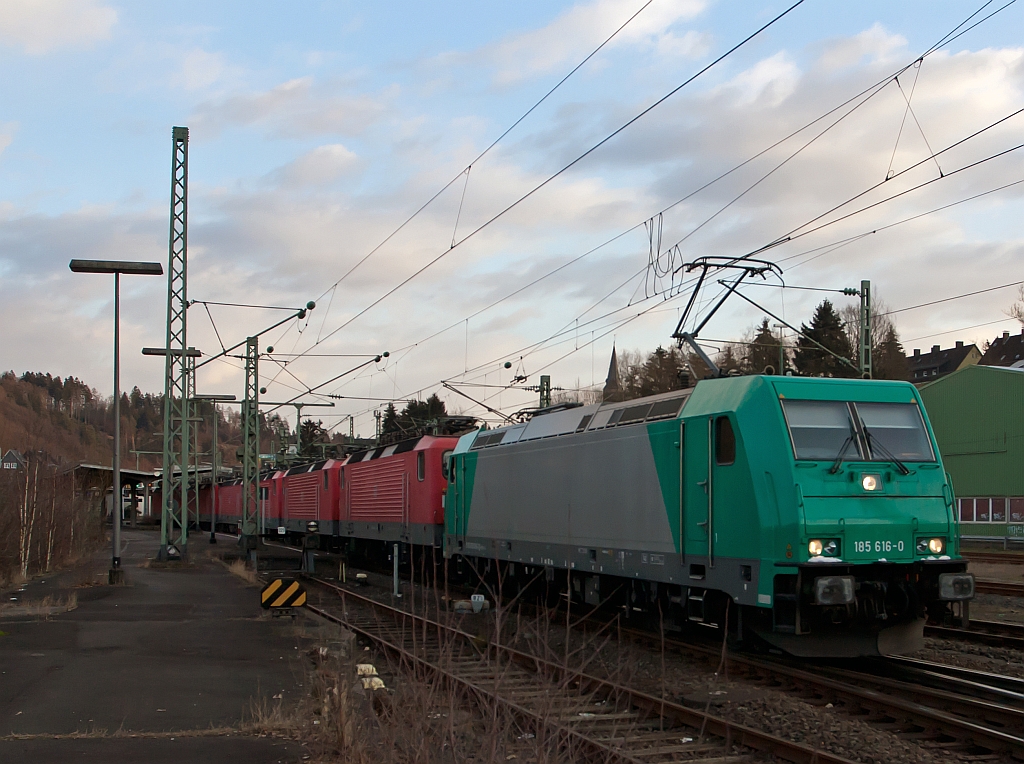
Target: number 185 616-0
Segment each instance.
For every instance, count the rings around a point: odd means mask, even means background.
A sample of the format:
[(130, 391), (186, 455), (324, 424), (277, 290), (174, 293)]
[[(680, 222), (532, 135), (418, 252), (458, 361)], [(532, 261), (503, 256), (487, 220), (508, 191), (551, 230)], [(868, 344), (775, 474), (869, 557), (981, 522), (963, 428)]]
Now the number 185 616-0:
[(854, 541), (854, 551), (859, 553), (904, 551), (905, 545), (903, 541), (875, 540), (869, 540), (865, 541)]

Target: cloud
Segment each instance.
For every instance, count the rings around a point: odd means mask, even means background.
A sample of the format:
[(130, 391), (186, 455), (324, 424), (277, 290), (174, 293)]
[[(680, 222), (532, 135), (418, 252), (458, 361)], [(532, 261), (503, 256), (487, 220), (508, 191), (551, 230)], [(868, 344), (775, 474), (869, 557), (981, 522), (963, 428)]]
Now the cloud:
[(327, 144), (319, 147), (299, 157), (272, 173), (272, 177), (284, 186), (293, 187), (326, 186), (352, 171), (358, 165), (358, 156), (341, 144)]
[(352, 95), (328, 86), (317, 86), (311, 76), (286, 81), (268, 90), (230, 95), (220, 99), (203, 102), (198, 105), (190, 118), (190, 124), (213, 135), (228, 126), (259, 126), (278, 136), (291, 137), (338, 134), (349, 135), (361, 133), (387, 110), (386, 103), (396, 94), (390, 91), (375, 99), (367, 95)]
[[(282, 327), (266, 339), (283, 353), (306, 349), (442, 252), (446, 257), (316, 349), (318, 353), (392, 352), (391, 360), (339, 381), (337, 390), (347, 395), (405, 395), (506, 353), (529, 374), (550, 373), (559, 387), (603, 379), (612, 338), (622, 347), (654, 348), (674, 329), (679, 301), (663, 304), (626, 277), (644, 267), (652, 245), (642, 221), (893, 71), (901, 41), (874, 28), (833, 44), (830, 68), (816, 64), (817, 48), (766, 49), (723, 83), (681, 92), (466, 243), (450, 251), (451, 241), (469, 233), (636, 112), (643, 95), (599, 83), (530, 122), (528, 135), (502, 144), (410, 222), (335, 290), (322, 294), (459, 170), (455, 157), (473, 156), (495, 114), (481, 98), (469, 106), (401, 100), (401, 117), (395, 89), (363, 96), (350, 83), (298, 77), (263, 90), (239, 91), (197, 105), (191, 124), (194, 133), (232, 128), (257, 151), (266, 148), (279, 167), (266, 175), (237, 172), (212, 189), (196, 169), (190, 197), (190, 297), (228, 302), (293, 305), (319, 299), (308, 325)], [(1023, 186), (865, 237), (833, 251), (815, 249), (1024, 176), (1024, 159), (1012, 155), (768, 252), (783, 263), (788, 284), (841, 288), (871, 278), (875, 292), (896, 308), (992, 285), (992, 273), (1020, 271), (1024, 261), (1019, 225)], [(74, 373), (103, 389), (109, 376), (109, 281), (68, 275), (66, 252), (162, 260), (166, 251), (166, 202), (148, 210), (116, 204), (48, 216), (0, 205), (0, 324), (18, 326), (16, 341), (4, 346), (7, 366)], [(761, 246), (884, 178), (906, 104), (892, 82), (879, 95), (756, 184), (828, 123), (806, 131), (670, 210), (663, 217), (665, 248), (723, 212), (681, 244), (680, 264), (703, 254), (739, 255)], [(1024, 93), (1024, 51), (1005, 48), (929, 56), (920, 71), (914, 109), (934, 148), (946, 145), (1014, 109)], [(999, 318), (1009, 296), (988, 295), (897, 315), (900, 332), (911, 338)], [(126, 280), (125, 318), (133, 347), (162, 342), (164, 283)], [(622, 44), (643, 47), (643, 67), (653, 55), (683, 55), (701, 45), (701, 33), (677, 28), (642, 31)], [(795, 324), (807, 320), (821, 294), (752, 288), (747, 294)], [(281, 316), (212, 306), (217, 326), (228, 345)], [(736, 300), (706, 328), (707, 337), (739, 337), (762, 313)], [(315, 384), (348, 368), (345, 360), (310, 357), (288, 367), (308, 384)], [(460, 320), (635, 225), (633, 232), (467, 322)], [(1015, 121), (949, 159), (948, 169), (1014, 142)], [(161, 370), (125, 350), (125, 382), (158, 391)], [(238, 393), (242, 379), (238, 367), (219, 362), (203, 369), (199, 384)], [(189, 340), (207, 352), (220, 347), (205, 311), (190, 311)], [(905, 129), (894, 162), (897, 170), (921, 159), (926, 149), (913, 125)], [(290, 395), (299, 384), (269, 363), (260, 366), (271, 395)], [(535, 354), (519, 350), (545, 337), (593, 306), (578, 328)], [(861, 200), (870, 203), (936, 174), (932, 165)], [(496, 362), (475, 381), (506, 384), (511, 376)], [(490, 403), (515, 408), (534, 396), (506, 391)], [(373, 409), (374, 402), (340, 403), (330, 416)], [(593, 2), (570, 11), (616, 7), (620, 24), (629, 8)], [(372, 432), (372, 414), (364, 413), (357, 429)], [(592, 354), (585, 343), (608, 332)], [(458, 326), (420, 345), (424, 338), (453, 324)], [(617, 308), (622, 313), (586, 323)]]
[(199, 90), (210, 86), (220, 80), (225, 71), (224, 55), (217, 53), (212, 53), (196, 48), (183, 53), (180, 70), (172, 80), (172, 84), (182, 87), (188, 90)]
[(112, 29), (118, 18), (117, 11), (108, 6), (99, 4), (96, 0), (5, 0), (0, 15), (0, 41), (21, 48), (28, 54), (39, 55), (61, 48), (82, 48), (110, 38)]
[(734, 102), (737, 107), (749, 107), (757, 101), (761, 100), (773, 107), (779, 106), (795, 89), (800, 76), (798, 67), (783, 50), (763, 60), (736, 76), (723, 87), (733, 89), (738, 93)]
[[(495, 85), (508, 87), (527, 79), (561, 70), (578, 62), (624, 23), (639, 7), (638, 3), (621, 0), (598, 0), (590, 3), (579, 3), (560, 15), (544, 27), (508, 37), (465, 56), (443, 56), (441, 62), (454, 63), (462, 60), (469, 65), (482, 60), (493, 68)], [(616, 37), (611, 46), (640, 46), (653, 48), (663, 55), (690, 57), (703, 55), (707, 48), (709, 36), (691, 31), (678, 36), (672, 29), (673, 25), (695, 18), (708, 6), (707, 0), (669, 0), (655, 3), (645, 9)]]
[(0, 123), (0, 156), (2, 156), (5, 150), (10, 146), (14, 139), (14, 134), (17, 128), (17, 123), (11, 122), (7, 123)]
[(901, 35), (888, 33), (880, 23), (875, 23), (872, 27), (851, 37), (828, 40), (822, 44), (824, 51), (818, 59), (818, 65), (829, 71), (854, 66), (862, 63), (866, 59), (870, 62), (893, 61), (897, 55), (903, 55), (907, 46), (907, 39)]

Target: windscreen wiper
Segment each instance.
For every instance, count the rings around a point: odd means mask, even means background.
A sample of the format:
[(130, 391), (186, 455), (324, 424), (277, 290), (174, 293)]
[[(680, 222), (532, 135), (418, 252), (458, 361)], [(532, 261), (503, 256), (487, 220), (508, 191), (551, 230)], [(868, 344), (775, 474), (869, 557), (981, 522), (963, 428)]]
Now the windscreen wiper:
[(873, 436), (866, 426), (864, 426), (864, 432), (867, 438), (869, 449), (873, 451), (875, 447), (894, 464), (900, 473), (904, 475), (910, 474), (910, 469), (891, 452), (879, 441)]
[(852, 433), (844, 442), (838, 454), (837, 455), (833, 464), (829, 471), (829, 474), (836, 474), (840, 468), (844, 456), (847, 450), (854, 440), (854, 436)]

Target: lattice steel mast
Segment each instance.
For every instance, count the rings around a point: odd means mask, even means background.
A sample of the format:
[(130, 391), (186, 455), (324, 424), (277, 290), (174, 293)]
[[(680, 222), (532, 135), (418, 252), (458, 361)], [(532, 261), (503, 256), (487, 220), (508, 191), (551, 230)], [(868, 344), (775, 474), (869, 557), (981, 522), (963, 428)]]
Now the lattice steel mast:
[(160, 560), (187, 555), (187, 528), (188, 506), (187, 495), (189, 460), (189, 410), (188, 395), (192, 387), (190, 378), (191, 366), (186, 355), (187, 343), (187, 200), (188, 174), (188, 127), (172, 127), (172, 158), (165, 363), (164, 420), (161, 532)]
[(259, 384), (258, 362), (259, 356), (259, 336), (253, 336), (246, 339), (245, 368), (245, 389), (242, 404), (243, 456), (242, 505), (242, 536), (240, 540), (244, 549), (255, 552), (258, 542), (259, 452)]
[(872, 350), (872, 326), (871, 293), (870, 281), (862, 279), (860, 293), (860, 334), (859, 364), (863, 378), (873, 378)]

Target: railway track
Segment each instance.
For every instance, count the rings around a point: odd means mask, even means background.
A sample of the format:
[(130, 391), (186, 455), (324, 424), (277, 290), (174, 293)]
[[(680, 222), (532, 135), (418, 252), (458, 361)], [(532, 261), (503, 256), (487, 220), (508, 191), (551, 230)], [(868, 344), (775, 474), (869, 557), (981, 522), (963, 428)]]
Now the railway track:
[[(968, 754), (1009, 754), (1024, 758), (1024, 682), (940, 664), (903, 663), (898, 670), (882, 661), (858, 666), (804, 664), (744, 654), (729, 653), (729, 670), (761, 683), (780, 686), (816, 705), (832, 704), (854, 717), (868, 719), (875, 725), (932, 747)], [(692, 657), (696, 654), (717, 665), (721, 649), (665, 637), (664, 648)], [(976, 629), (986, 629), (991, 640), (1024, 638), (1024, 629), (987, 622), (973, 622)], [(648, 631), (624, 628), (619, 631), (635, 642), (660, 651), (663, 638)], [(322, 583), (336, 590), (350, 592), (327, 580)], [(996, 680), (1007, 680), (1014, 689), (999, 686)], [(983, 639), (981, 631), (970, 631), (973, 639)], [(997, 635), (1016, 631), (1011, 637)]]
[(722, 764), (752, 760), (748, 755), (734, 753), (734, 746), (770, 753), (783, 761), (825, 764), (849, 764), (849, 760), (696, 710), (508, 647), (487, 642), (453, 626), (390, 606), (320, 578), (311, 578), (320, 587), (337, 594), (339, 607), (309, 607), (317, 615), (345, 626), (411, 668), (457, 688), (460, 692), (506, 710), (522, 728), (555, 743), (559, 753), (571, 752), (574, 758), (605, 762), (702, 762)]
[(996, 647), (1024, 650), (1024, 624), (989, 621), (981, 621), (971, 619), (968, 629), (936, 626), (925, 626), (925, 636), (957, 640)]
[[(999, 685), (996, 680), (1021, 681), (937, 664), (905, 663), (896, 671), (886, 666), (890, 658), (869, 663), (855, 662), (846, 667), (829, 664), (811, 664), (729, 653), (729, 670), (754, 681), (779, 686), (819, 706), (830, 703), (853, 716), (865, 718), (895, 734), (916, 739), (925, 746), (963, 753), (976, 753), (978, 749), (996, 754), (1024, 756), (1024, 681), (1015, 692)], [(703, 653), (708, 659), (717, 660), (719, 651), (679, 640), (664, 639), (665, 648), (686, 654)], [(660, 648), (662, 638), (644, 631), (622, 630), (636, 641)]]
[(1005, 564), (1024, 565), (1024, 554), (1009, 552), (961, 551), (962, 556), (970, 561), (1001, 564)]
[(982, 594), (992, 594), (1013, 597), (1024, 597), (1024, 583), (1016, 583), (997, 581), (976, 580), (976, 592)]

